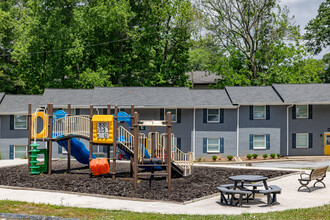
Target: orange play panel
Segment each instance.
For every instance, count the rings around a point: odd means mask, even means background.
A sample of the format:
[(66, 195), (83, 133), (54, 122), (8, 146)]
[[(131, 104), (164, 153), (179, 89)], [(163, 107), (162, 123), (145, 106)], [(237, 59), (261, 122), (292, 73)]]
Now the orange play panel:
[(102, 159), (97, 158), (90, 161), (90, 168), (92, 171), (94, 176), (96, 176), (109, 173), (110, 171), (110, 167), (107, 159), (105, 158), (100, 158)]

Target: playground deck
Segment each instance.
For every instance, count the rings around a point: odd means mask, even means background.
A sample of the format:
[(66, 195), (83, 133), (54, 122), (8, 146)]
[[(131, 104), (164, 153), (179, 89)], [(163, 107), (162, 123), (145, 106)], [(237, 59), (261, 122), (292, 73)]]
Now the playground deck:
[(159, 200), (182, 202), (188, 201), (217, 193), (216, 185), (228, 183), (227, 177), (232, 175), (249, 174), (262, 175), (270, 178), (291, 173), (287, 171), (251, 170), (240, 169), (201, 167), (193, 167), (193, 171), (194, 175), (184, 178), (172, 178), (172, 191), (167, 190), (164, 185), (164, 180), (157, 181), (153, 181), (150, 189), (148, 180), (141, 179), (140, 186), (135, 192), (133, 184), (133, 178), (129, 176), (129, 163), (122, 162), (117, 164), (117, 179), (113, 180), (109, 175), (104, 178), (90, 178), (88, 174), (89, 172), (88, 168), (76, 161), (72, 161), (72, 170), (71, 174), (66, 174), (66, 161), (60, 160), (52, 163), (56, 171), (51, 176), (47, 175), (30, 175), (26, 172), (27, 168), (26, 165), (12, 167), (0, 168), (0, 185), (4, 185), (51, 190), (60, 191), (66, 191), (93, 194), (100, 194), (106, 196), (112, 196), (136, 198), (142, 199)]

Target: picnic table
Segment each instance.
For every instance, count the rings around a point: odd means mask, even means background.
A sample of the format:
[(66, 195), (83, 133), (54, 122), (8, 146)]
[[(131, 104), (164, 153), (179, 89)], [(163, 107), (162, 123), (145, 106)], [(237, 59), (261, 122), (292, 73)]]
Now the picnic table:
[[(242, 206), (243, 196), (247, 195), (246, 196), (247, 203), (251, 196), (255, 199), (255, 194), (258, 193), (262, 194), (267, 195), (267, 204), (270, 205), (274, 204), (277, 200), (275, 195), (281, 193), (281, 188), (274, 185), (270, 186), (269, 187), (267, 183), (268, 177), (257, 175), (238, 175), (236, 176), (230, 176), (227, 178), (235, 183), (233, 184), (227, 184), (219, 186), (218, 189), (221, 193), (220, 198), (221, 202), (232, 205), (237, 205)], [(229, 201), (225, 198), (225, 194), (231, 197)], [(264, 186), (264, 189), (258, 191), (257, 187), (261, 187)], [(262, 181), (263, 185), (254, 183)], [(239, 195), (238, 199), (235, 198), (235, 195)], [(238, 200), (236, 204), (234, 204), (234, 200)], [(253, 189), (246, 188), (251, 187), (252, 185)]]

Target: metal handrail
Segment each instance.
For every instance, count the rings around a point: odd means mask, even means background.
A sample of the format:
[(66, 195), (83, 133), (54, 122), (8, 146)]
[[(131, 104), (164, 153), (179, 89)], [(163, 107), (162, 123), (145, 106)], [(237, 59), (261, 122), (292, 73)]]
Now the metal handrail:
[(90, 136), (90, 119), (89, 115), (81, 115), (77, 116), (66, 116), (62, 118), (56, 119), (55, 120), (53, 124), (53, 128), (52, 137), (56, 139), (62, 136), (75, 135), (79, 135), (84, 136), (87, 138), (91, 137)]

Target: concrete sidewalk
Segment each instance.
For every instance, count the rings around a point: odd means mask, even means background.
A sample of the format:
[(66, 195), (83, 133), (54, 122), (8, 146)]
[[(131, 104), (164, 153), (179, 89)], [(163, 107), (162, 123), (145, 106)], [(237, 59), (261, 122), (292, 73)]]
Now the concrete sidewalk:
[(330, 204), (330, 177), (326, 178), (324, 182), (329, 187), (323, 188), (315, 188), (312, 193), (305, 192), (296, 192), (300, 185), (298, 181), (298, 174), (294, 174), (268, 182), (271, 184), (277, 185), (283, 189), (282, 194), (278, 195), (278, 200), (279, 204), (270, 207), (266, 206), (266, 196), (259, 196), (248, 204), (244, 203), (242, 208), (236, 207), (226, 206), (219, 204), (219, 194), (210, 198), (186, 204), (154, 201), (137, 201), (126, 199), (116, 199), (88, 196), (77, 194), (51, 192), (34, 190), (10, 189), (4, 186), (0, 186), (0, 199), (5, 200), (3, 199), (22, 201), (37, 203), (44, 203), (68, 206), (90, 208), (94, 208), (114, 210), (123, 210), (141, 212), (152, 212), (168, 214), (196, 214), (205, 215), (210, 214), (214, 215), (219, 214), (232, 214), (251, 213), (277, 211), (299, 208), (305, 208), (319, 206), (326, 204)]

